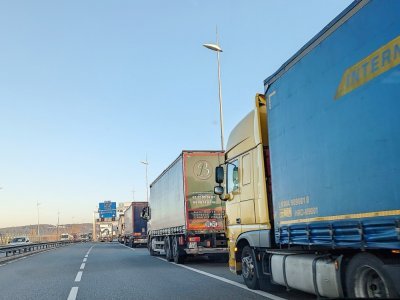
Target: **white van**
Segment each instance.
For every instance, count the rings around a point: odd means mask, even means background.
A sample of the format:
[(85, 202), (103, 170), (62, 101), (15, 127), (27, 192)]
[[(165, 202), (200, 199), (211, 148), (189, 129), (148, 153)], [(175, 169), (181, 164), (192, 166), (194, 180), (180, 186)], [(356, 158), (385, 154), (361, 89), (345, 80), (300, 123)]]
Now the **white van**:
[(9, 245), (25, 245), (30, 243), (30, 241), (28, 237), (24, 236), (19, 236), (21, 237), (14, 237), (9, 243)]

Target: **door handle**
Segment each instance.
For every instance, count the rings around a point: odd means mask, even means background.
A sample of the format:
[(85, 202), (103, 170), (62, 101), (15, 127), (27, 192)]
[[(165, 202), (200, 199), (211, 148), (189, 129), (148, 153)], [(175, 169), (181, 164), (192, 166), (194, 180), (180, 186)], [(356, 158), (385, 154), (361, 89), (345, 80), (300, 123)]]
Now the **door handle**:
[(236, 223), (239, 224), (241, 223), (241, 218), (236, 218)]

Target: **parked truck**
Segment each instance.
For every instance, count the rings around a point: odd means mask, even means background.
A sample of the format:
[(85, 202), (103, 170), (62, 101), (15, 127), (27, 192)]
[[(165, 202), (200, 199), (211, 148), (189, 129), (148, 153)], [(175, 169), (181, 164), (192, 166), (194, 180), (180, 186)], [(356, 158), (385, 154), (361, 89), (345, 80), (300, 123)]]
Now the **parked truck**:
[(214, 179), (214, 168), (223, 161), (223, 153), (219, 151), (183, 151), (178, 157), (150, 186), (150, 206), (144, 210), (144, 215), (149, 220), (148, 225), (148, 247), (151, 255), (160, 254), (165, 254), (167, 260), (182, 264), (187, 256), (206, 255), (211, 259), (222, 260), (226, 257), (228, 252), (226, 236), (224, 230), (224, 224), (225, 204), (213, 193)]
[(148, 206), (148, 202), (132, 202), (130, 206), (125, 210), (124, 215), (124, 239), (125, 245), (135, 248), (136, 246), (143, 245), (147, 245), (147, 221), (141, 218), (141, 213), (144, 208)]
[(229, 237), (229, 266), (232, 271), (242, 275), (247, 286), (252, 289), (270, 290), (279, 285), (315, 294), (321, 297), (400, 298), (400, 45), (400, 1), (382, 1), (355, 1), (272, 75), (264, 81), (264, 94), (256, 96), (254, 109), (231, 132), (227, 145), (224, 164), (216, 168), (216, 186), (214, 190), (226, 203), (227, 233)]

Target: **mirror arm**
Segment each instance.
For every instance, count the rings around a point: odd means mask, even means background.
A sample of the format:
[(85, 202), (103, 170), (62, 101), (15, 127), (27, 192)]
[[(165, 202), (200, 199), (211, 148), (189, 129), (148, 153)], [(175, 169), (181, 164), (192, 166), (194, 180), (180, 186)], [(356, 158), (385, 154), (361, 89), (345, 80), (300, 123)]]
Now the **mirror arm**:
[(222, 194), (224, 195), (219, 195), (220, 200), (223, 201), (228, 201), (230, 199), (230, 195), (228, 194)]

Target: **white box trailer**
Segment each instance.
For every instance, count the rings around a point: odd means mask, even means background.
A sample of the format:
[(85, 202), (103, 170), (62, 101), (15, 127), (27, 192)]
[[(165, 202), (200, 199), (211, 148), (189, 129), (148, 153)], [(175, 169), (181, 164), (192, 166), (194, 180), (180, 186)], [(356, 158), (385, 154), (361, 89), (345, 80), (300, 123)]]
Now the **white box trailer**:
[(149, 217), (148, 226), (148, 245), (150, 254), (165, 254), (168, 261), (173, 260), (178, 263), (182, 263), (187, 255), (206, 255), (212, 258), (223, 258), (227, 256), (227, 241), (224, 229), (225, 204), (213, 192), (215, 167), (223, 162), (223, 151), (183, 151), (175, 161), (150, 185), (150, 195), (149, 208), (144, 214)]
[(113, 224), (111, 223), (102, 223), (99, 225), (100, 229), (99, 240), (100, 242), (104, 242), (107, 241), (112, 242), (113, 238)]

